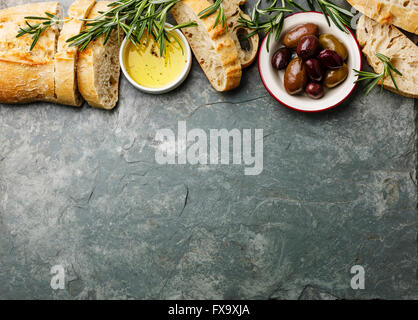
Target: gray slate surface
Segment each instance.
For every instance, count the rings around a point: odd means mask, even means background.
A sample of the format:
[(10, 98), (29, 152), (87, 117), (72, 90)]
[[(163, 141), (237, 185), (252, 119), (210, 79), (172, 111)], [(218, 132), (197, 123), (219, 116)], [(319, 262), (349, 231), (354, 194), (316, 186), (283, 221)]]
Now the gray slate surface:
[[(415, 181), (416, 149), (414, 100), (375, 90), (367, 97), (358, 89), (347, 102), (334, 110), (318, 114), (303, 114), (284, 108), (268, 95), (259, 78), (256, 64), (246, 71), (240, 89), (230, 93), (216, 93), (209, 85), (195, 60), (192, 71), (186, 82), (172, 94), (151, 97), (137, 91), (123, 78), (118, 108), (110, 113), (85, 106), (79, 109), (43, 103), (20, 106), (0, 106), (0, 298), (80, 299), (117, 298), (221, 299), (226, 298), (320, 299), (351, 298), (418, 298), (417, 279), (417, 201)], [(242, 166), (224, 166), (158, 165), (154, 159), (155, 148), (153, 141), (157, 128), (176, 128), (178, 120), (187, 120), (188, 128), (264, 128), (264, 172), (258, 176), (244, 176)], [(66, 289), (54, 291), (50, 286), (50, 267), (61, 263), (67, 271)], [(350, 267), (356, 264), (364, 266), (366, 273), (366, 290), (350, 289)], [(28, 1), (0, 0), (0, 8)]]

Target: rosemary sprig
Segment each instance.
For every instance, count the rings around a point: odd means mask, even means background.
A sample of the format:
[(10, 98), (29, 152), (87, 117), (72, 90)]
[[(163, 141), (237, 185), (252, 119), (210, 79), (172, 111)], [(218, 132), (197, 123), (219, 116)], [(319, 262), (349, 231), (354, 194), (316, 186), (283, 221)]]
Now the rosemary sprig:
[[(113, 30), (117, 30), (118, 40), (120, 46), (123, 33), (134, 45), (140, 45), (143, 35), (146, 35), (147, 43), (152, 36), (159, 44), (160, 50), (160, 56), (164, 55), (166, 47), (166, 43), (173, 39), (178, 42), (178, 39), (170, 34), (171, 31), (182, 28), (197, 26), (196, 22), (193, 21), (172, 27), (168, 28), (165, 24), (169, 10), (180, 0), (119, 0), (108, 5), (109, 9), (103, 12), (99, 12), (99, 16), (93, 19), (82, 19), (85, 23), (86, 29), (66, 41), (71, 45), (77, 47), (82, 51), (93, 41), (103, 36), (105, 45), (108, 42)], [(21, 28), (16, 36), (19, 37), (25, 34), (33, 34), (33, 42), (31, 46), (31, 50), (34, 48), (42, 33), (47, 29), (62, 22), (59, 18), (49, 13), (45, 13), (46, 17), (25, 17), (27, 28)], [(33, 25), (27, 20), (39, 20), (39, 23)], [(225, 17), (221, 22), (226, 23)]]
[[(284, 20), (284, 12), (292, 12), (293, 10), (289, 8), (286, 8), (286, 2), (292, 6), (297, 6), (293, 0), (281, 0), (281, 6), (277, 5), (278, 0), (273, 0), (270, 5), (265, 9), (260, 8), (261, 2), (263, 0), (259, 0), (253, 8), (249, 19), (248, 19), (241, 15), (238, 20), (239, 24), (238, 27), (242, 27), (254, 30), (245, 36), (248, 38), (261, 31), (268, 34), (266, 44), (267, 50), (269, 50), (269, 44), (273, 33), (275, 36), (275, 40), (277, 41), (280, 35), (283, 26)], [(306, 10), (299, 6), (297, 7), (302, 9)]]
[(147, 43), (152, 36), (159, 44), (160, 50), (160, 56), (164, 55), (167, 41), (169, 43), (173, 37), (176, 42), (178, 40), (169, 34), (169, 32), (180, 28), (184, 28), (197, 25), (196, 22), (189, 22), (170, 28), (166, 27), (167, 15), (169, 11), (179, 0), (121, 0), (109, 4), (109, 10), (100, 13), (100, 15), (94, 19), (85, 19), (87, 28), (79, 34), (66, 40), (73, 46), (77, 46), (81, 52), (87, 47), (90, 42), (95, 40), (105, 34), (104, 43), (107, 43), (113, 30), (117, 30), (119, 44), (123, 32), (134, 45), (141, 45), (141, 39), (145, 34)]
[[(277, 0), (272, 0), (270, 4), (267, 8), (263, 9), (260, 8), (262, 0), (258, 0), (258, 1), (252, 10), (249, 20), (242, 16), (238, 20), (239, 24), (238, 27), (242, 27), (254, 30), (246, 36), (249, 37), (261, 31), (268, 35), (266, 43), (267, 49), (269, 48), (270, 39), (272, 34), (275, 34), (275, 40), (277, 41), (280, 35), (284, 21), (284, 14), (287, 12), (292, 12), (295, 8), (306, 12), (306, 9), (298, 4), (293, 0), (282, 0), (280, 5)], [(311, 11), (315, 11), (315, 2), (324, 14), (324, 17), (330, 26), (330, 18), (336, 26), (344, 32), (348, 33), (346, 26), (350, 26), (350, 19), (354, 15), (350, 12), (337, 6), (328, 0), (306, 0)]]
[[(25, 17), (25, 22), (27, 26), (26, 28), (20, 28), (16, 37), (18, 38), (26, 34), (31, 34), (33, 40), (30, 49), (32, 51), (39, 39), (42, 33), (47, 29), (56, 25), (62, 24), (63, 20), (56, 16), (48, 12), (45, 12), (46, 17), (29, 16)], [(36, 24), (30, 24), (28, 20), (32, 20), (43, 21)]]
[[(323, 14), (329, 26), (330, 26), (330, 18), (336, 26), (343, 32), (348, 33), (346, 26), (349, 27), (350, 25), (350, 19), (354, 16), (351, 12), (340, 7), (327, 0), (315, 0)], [(313, 0), (310, 0), (309, 3), (313, 5)]]
[(216, 0), (212, 5), (201, 11), (198, 15), (201, 19), (205, 18), (211, 15), (217, 11), (218, 13), (214, 23), (213, 28), (214, 28), (219, 24), (227, 30), (228, 30), (226, 17), (222, 5), (223, 0)]
[(401, 72), (394, 67), (390, 60), (390, 58), (380, 53), (376, 53), (376, 55), (382, 62), (384, 66), (383, 70), (380, 74), (372, 73), (374, 72), (361, 71), (354, 69), (353, 70), (358, 77), (358, 79), (354, 82), (366, 81), (367, 86), (365, 91), (366, 95), (369, 94), (372, 89), (380, 82), (381, 88), (382, 90), (383, 86), (383, 80), (389, 75), (396, 89), (399, 90), (393, 75), (392, 71), (401, 76), (402, 76)]

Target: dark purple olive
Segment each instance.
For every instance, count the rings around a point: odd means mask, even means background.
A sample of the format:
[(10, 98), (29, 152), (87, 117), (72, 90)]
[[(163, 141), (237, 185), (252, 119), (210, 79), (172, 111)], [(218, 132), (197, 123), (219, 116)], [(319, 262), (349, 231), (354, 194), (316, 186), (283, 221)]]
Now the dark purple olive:
[(343, 60), (341, 56), (336, 52), (332, 50), (326, 49), (324, 50), (323, 50), (319, 53), (318, 58), (322, 65), (326, 67), (331, 69), (335, 69), (340, 68), (343, 64)]
[(298, 56), (305, 60), (316, 55), (319, 51), (320, 49), (320, 45), (319, 40), (316, 36), (312, 35), (309, 35), (302, 37), (299, 42), (297, 48), (297, 52)]
[(320, 63), (317, 59), (313, 58), (306, 60), (305, 63), (306, 69), (308, 76), (311, 80), (318, 81), (318, 82), (322, 80), (324, 73), (323, 69)]
[(278, 70), (285, 69), (289, 63), (291, 58), (291, 52), (288, 48), (284, 47), (282, 47), (275, 52), (272, 58), (272, 66), (276, 69)]
[(305, 89), (305, 91), (310, 98), (315, 99), (319, 99), (323, 97), (324, 95), (324, 90), (322, 84), (314, 82), (309, 82), (311, 83), (308, 83)]

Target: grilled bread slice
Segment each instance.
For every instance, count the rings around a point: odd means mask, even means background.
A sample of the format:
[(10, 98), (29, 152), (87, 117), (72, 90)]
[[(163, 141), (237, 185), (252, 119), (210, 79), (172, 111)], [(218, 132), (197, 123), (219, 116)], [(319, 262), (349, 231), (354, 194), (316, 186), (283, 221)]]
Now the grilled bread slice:
[(182, 29), (193, 51), (195, 56), (213, 87), (218, 91), (226, 91), (231, 90), (239, 86), (241, 80), (242, 70), (237, 50), (234, 41), (222, 26), (218, 25), (213, 29), (217, 13), (215, 13), (203, 19), (198, 18), (199, 13), (211, 5), (207, 0), (182, 0), (175, 5), (171, 11), (178, 24), (194, 21), (198, 23), (198, 27), (190, 27)]

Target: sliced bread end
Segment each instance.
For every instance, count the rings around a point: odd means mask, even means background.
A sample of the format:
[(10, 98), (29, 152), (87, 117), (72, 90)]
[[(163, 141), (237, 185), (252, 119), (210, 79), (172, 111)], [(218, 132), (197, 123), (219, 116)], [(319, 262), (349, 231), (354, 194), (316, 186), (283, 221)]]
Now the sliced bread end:
[(361, 16), (358, 22), (356, 31), (358, 40), (363, 52), (367, 59), (370, 66), (378, 73), (382, 72), (383, 68), (383, 63), (376, 57), (376, 53), (380, 53), (389, 57), (394, 67), (402, 73), (402, 77), (394, 73), (394, 77), (399, 89), (398, 92), (389, 76), (384, 81), (383, 86), (387, 89), (399, 94), (409, 97), (418, 98), (418, 47), (401, 32), (395, 27), (391, 25), (382, 25), (371, 19), (365, 16)]
[[(46, 2), (21, 5), (0, 10), (0, 75), (0, 103), (25, 103), (37, 101), (53, 101), (55, 97), (54, 70), (54, 61), (59, 32), (62, 26), (57, 25), (44, 31), (39, 38), (35, 47), (30, 52), (30, 48), (33, 41), (31, 34), (26, 34), (20, 37), (16, 38), (19, 29), (26, 27), (25, 16), (43, 16), (48, 12), (62, 18), (62, 8), (59, 2)], [(37, 21), (32, 21), (33, 25)]]

